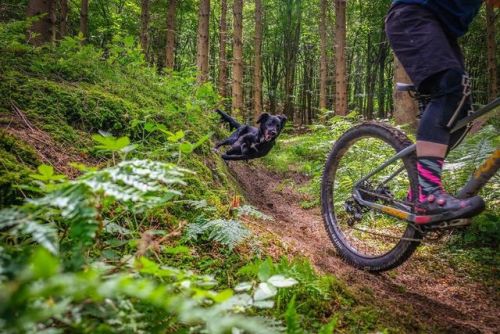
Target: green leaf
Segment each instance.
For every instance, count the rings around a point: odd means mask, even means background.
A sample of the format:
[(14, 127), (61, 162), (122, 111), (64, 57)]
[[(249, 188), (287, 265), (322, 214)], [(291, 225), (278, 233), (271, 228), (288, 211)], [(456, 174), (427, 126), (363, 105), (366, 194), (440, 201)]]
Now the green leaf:
[(182, 153), (187, 154), (192, 153), (193, 149), (193, 145), (192, 144), (188, 142), (184, 142), (179, 145), (179, 149), (180, 149)]
[(241, 282), (235, 287), (234, 288), (234, 289), (236, 292), (249, 291), (252, 287), (253, 286), (251, 282)]
[(329, 323), (322, 326), (319, 331), (318, 334), (333, 334), (335, 329), (337, 328), (338, 320), (338, 316), (334, 316), (330, 321)]
[(257, 301), (264, 300), (273, 297), (277, 294), (277, 289), (272, 285), (265, 282), (261, 282), (263, 283), (260, 283), (257, 289), (254, 294), (254, 300)]
[(206, 135), (201, 138), (194, 144), (193, 145), (193, 150), (197, 148), (203, 144), (205, 142), (212, 136), (212, 132), (210, 132), (210, 133)]
[(185, 135), (184, 131), (180, 130), (175, 133), (176, 134), (170, 133), (170, 134), (167, 138), (167, 140), (174, 143), (179, 141), (179, 140), (183, 139)]
[(54, 169), (52, 166), (44, 164), (41, 165), (37, 167), (38, 171), (40, 174), (41, 175), (48, 177), (52, 176), (54, 173)]
[(270, 300), (264, 300), (262, 301), (256, 301), (252, 304), (257, 308), (266, 309), (273, 308), (274, 304), (274, 301)]
[(97, 134), (92, 136), (93, 140), (99, 143), (101, 145), (96, 145), (96, 148), (100, 150), (107, 151), (116, 152), (122, 150), (130, 144), (130, 139), (124, 136), (119, 138), (116, 138), (108, 134), (102, 135)]
[(59, 262), (57, 258), (49, 253), (46, 249), (42, 248), (37, 248), (32, 255), (30, 262), (30, 271), (34, 278), (47, 278), (52, 276), (56, 274), (59, 270)]
[(225, 301), (232, 297), (234, 293), (231, 289), (226, 289), (218, 293), (214, 296), (212, 298), (215, 302), (220, 303)]
[(153, 132), (157, 127), (155, 123), (147, 122), (146, 122), (144, 126), (144, 130), (148, 132)]
[(259, 280), (264, 281), (266, 281), (271, 275), (272, 267), (272, 263), (270, 259), (269, 258), (265, 260), (267, 261), (262, 262), (262, 263), (259, 267), (258, 276)]
[(271, 277), (266, 281), (276, 287), (281, 288), (290, 287), (298, 283), (295, 279), (291, 278), (287, 278), (282, 275), (275, 275)]
[(179, 254), (189, 254), (190, 252), (190, 248), (185, 246), (178, 246), (174, 247), (167, 247), (163, 248), (163, 251), (167, 254), (174, 254), (172, 255)]
[(54, 168), (49, 165), (43, 164), (39, 166), (38, 165), (37, 171), (38, 169), (38, 174), (30, 174), (30, 177), (33, 179), (46, 182), (49, 181), (56, 181), (65, 180), (66, 176), (62, 174), (54, 174)]
[(118, 138), (114, 144), (116, 145), (117, 150), (120, 150), (126, 147), (130, 144), (130, 140), (129, 138), (124, 136), (125, 137), (122, 137)]
[(303, 334), (304, 332), (300, 325), (301, 321), (300, 320), (296, 310), (295, 303), (296, 298), (295, 295), (294, 295), (288, 304), (287, 309), (285, 313), (285, 318), (287, 330), (286, 331), (287, 334)]

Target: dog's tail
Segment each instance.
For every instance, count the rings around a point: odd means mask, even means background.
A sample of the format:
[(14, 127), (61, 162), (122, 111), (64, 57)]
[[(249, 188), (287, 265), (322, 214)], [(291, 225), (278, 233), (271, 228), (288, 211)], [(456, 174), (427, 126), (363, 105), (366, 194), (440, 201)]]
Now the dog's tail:
[(233, 118), (229, 115), (218, 109), (214, 110), (221, 116), (222, 120), (227, 122), (228, 123), (229, 123), (231, 129), (237, 129), (241, 127), (241, 124), (239, 123)]

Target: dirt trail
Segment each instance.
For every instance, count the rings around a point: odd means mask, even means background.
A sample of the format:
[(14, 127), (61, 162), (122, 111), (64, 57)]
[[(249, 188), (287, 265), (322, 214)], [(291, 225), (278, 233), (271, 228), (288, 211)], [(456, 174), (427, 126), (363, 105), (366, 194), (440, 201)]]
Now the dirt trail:
[[(440, 332), (459, 333), (500, 333), (500, 308), (497, 293), (471, 280), (456, 274), (445, 261), (437, 263), (430, 270), (428, 265), (424, 266), (423, 261), (431, 261), (436, 259), (423, 258), (416, 253), (407, 263), (388, 273), (372, 274), (352, 268), (335, 255), (335, 251), (325, 231), (319, 209), (304, 210), (300, 206), (301, 196), (288, 186), (283, 186), (283, 177), (253, 164), (229, 163), (229, 169), (240, 184), (249, 202), (267, 214), (276, 219), (265, 226), (275, 234), (297, 254), (302, 254), (310, 258), (316, 267), (321, 271), (333, 274), (342, 279), (353, 289), (365, 292), (367, 287), (372, 291), (379, 306), (404, 319), (405, 314), (412, 312), (418, 322), (437, 328)], [(304, 176), (294, 175), (295, 183), (305, 182)], [(415, 324), (414, 332), (421, 331), (422, 327)]]

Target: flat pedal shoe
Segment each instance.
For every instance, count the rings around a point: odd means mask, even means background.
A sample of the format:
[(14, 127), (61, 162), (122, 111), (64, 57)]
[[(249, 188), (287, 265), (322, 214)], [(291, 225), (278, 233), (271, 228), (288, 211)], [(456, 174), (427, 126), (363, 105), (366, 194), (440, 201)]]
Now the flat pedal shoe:
[(458, 199), (441, 190), (432, 194), (428, 195), (424, 202), (418, 202), (415, 206), (415, 223), (421, 225), (430, 224), (457, 219), (473, 217), (483, 211), (485, 207), (485, 203), (481, 197), (477, 196), (465, 199)]

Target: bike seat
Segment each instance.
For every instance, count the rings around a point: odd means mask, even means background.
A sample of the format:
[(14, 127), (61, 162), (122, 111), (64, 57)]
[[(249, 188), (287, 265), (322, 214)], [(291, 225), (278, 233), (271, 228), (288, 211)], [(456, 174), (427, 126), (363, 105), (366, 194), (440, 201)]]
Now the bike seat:
[(416, 91), (416, 89), (414, 85), (413, 84), (409, 84), (397, 82), (396, 85), (397, 92), (398, 91)]

